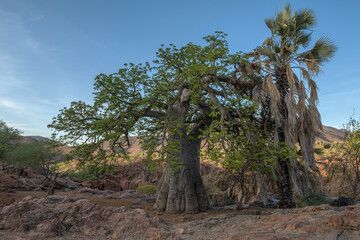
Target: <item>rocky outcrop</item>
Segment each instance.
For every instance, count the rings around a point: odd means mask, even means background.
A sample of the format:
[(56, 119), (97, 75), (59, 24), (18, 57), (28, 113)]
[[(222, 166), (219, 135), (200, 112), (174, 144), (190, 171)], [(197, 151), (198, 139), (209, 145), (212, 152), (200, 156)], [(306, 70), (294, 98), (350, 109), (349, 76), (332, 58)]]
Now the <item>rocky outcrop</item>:
[(66, 233), (73, 232), (80, 232), (90, 237), (98, 236), (100, 240), (104, 236), (120, 236), (124, 239), (166, 239), (169, 235), (166, 224), (155, 218), (149, 217), (145, 211), (141, 209), (132, 209), (125, 207), (116, 208), (110, 207), (103, 207), (84, 199), (52, 195), (44, 198), (25, 197), (22, 201), (14, 203), (3, 208), (0, 213), (0, 225), (3, 230), (14, 231), (18, 233), (26, 234), (27, 239), (47, 239), (52, 237), (61, 236)]
[[(243, 240), (281, 239), (285, 240), (304, 239), (344, 239), (360, 239), (360, 205), (356, 205), (338, 208), (323, 204), (319, 206), (294, 209), (289, 210), (277, 209), (270, 212), (267, 210), (259, 210), (251, 212), (247, 210), (243, 210), (232, 214), (222, 215), (197, 221), (178, 224), (174, 226), (172, 231), (181, 234), (181, 239), (185, 240), (189, 239), (220, 239)], [(240, 214), (247, 211), (247, 214)]]
[(103, 179), (99, 180), (95, 180), (85, 181), (81, 184), (85, 187), (102, 190), (120, 191), (125, 190), (135, 190), (142, 182), (142, 180), (129, 180), (122, 178), (124, 177), (113, 175), (106, 175)]
[[(1, 175), (0, 184), (0, 191), (8, 192), (19, 191), (27, 191), (42, 190), (46, 191), (49, 184), (47, 179), (42, 175), (34, 171), (30, 168), (24, 168), (12, 166), (0, 166), (0, 177)], [(68, 177), (63, 177), (65, 178), (58, 177), (53, 187), (57, 190), (67, 190), (65, 191), (73, 190), (79, 187), (80, 185), (79, 183), (74, 181)]]

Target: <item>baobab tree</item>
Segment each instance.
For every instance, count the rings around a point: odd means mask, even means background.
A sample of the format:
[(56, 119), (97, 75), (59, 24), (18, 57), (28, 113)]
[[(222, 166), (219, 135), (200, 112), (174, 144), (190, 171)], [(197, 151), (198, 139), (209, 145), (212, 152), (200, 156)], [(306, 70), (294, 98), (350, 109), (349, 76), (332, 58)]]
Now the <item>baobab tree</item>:
[[(199, 158), (201, 142), (203, 138), (203, 131), (215, 120), (235, 121), (240, 115), (231, 110), (230, 106), (234, 106), (235, 102), (229, 100), (237, 94), (233, 87), (238, 83), (240, 78), (238, 64), (243, 57), (242, 53), (229, 54), (228, 46), (223, 33), (219, 32), (205, 38), (207, 45), (203, 46), (190, 43), (183, 47), (178, 48), (173, 45), (159, 49), (157, 57), (152, 66), (148, 63), (141, 65), (128, 64), (116, 73), (108, 75), (100, 74), (95, 78), (94, 89), (94, 103), (72, 102), (70, 107), (62, 109), (49, 127), (60, 133), (59, 137), (63, 142), (73, 145), (74, 149), (73, 155), (78, 156), (79, 164), (88, 162), (102, 164), (117, 158), (126, 152), (126, 148), (130, 145), (129, 134), (135, 134), (143, 139), (142, 145), (149, 155), (157, 152), (159, 156), (163, 156), (167, 163), (166, 168), (159, 183), (155, 208), (169, 213), (206, 211), (209, 207), (209, 201), (200, 174), (200, 162)], [(105, 143), (110, 146), (108, 150), (104, 147)]]

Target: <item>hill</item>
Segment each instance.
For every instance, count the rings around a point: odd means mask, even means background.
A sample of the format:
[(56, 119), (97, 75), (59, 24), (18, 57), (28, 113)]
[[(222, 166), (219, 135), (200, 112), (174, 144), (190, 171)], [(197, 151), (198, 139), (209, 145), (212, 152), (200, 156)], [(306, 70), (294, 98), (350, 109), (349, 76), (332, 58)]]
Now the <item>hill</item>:
[(333, 127), (327, 126), (323, 126), (323, 133), (320, 135), (316, 137), (316, 141), (323, 141), (331, 143), (335, 142), (339, 142), (343, 141), (345, 134), (345, 130), (343, 129), (338, 129)]
[[(343, 141), (344, 136), (345, 134), (345, 130), (343, 129), (337, 129), (333, 127), (327, 126), (323, 126), (323, 133), (320, 135), (316, 137), (316, 141), (321, 141), (330, 142), (328, 143)], [(130, 155), (134, 155), (142, 153), (143, 151), (141, 148), (140, 140), (135, 136), (129, 136), (130, 140), (131, 146), (129, 150)], [(31, 143), (43, 141), (47, 141), (49, 139), (48, 138), (40, 136), (23, 136), (21, 142), (24, 143)], [(71, 147), (67, 146), (62, 146), (61, 148), (63, 152), (63, 153), (67, 154), (71, 152)], [(105, 143), (105, 149), (110, 147), (108, 143)]]

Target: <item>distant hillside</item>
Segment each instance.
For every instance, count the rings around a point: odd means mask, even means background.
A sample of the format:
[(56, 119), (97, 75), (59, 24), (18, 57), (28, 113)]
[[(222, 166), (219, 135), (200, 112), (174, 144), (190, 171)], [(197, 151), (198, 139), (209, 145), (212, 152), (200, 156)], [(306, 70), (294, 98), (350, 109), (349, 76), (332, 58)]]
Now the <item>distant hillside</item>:
[[(332, 127), (327, 126), (323, 126), (323, 131), (322, 135), (316, 137), (316, 141), (323, 141), (331, 143), (333, 142), (342, 141), (345, 133), (345, 130), (341, 129), (337, 129)], [(143, 152), (141, 148), (140, 142), (138, 138), (135, 136), (129, 136), (131, 145), (129, 152), (132, 155), (139, 154)], [(42, 141), (46, 141), (49, 139), (44, 137), (38, 136), (23, 136), (22, 140), (20, 141), (23, 143), (30, 143)], [(70, 153), (71, 149), (71, 147), (67, 146), (63, 146), (60, 148), (64, 154), (66, 154)], [(105, 143), (104, 147), (106, 148), (104, 149), (109, 148), (109, 147), (108, 143)]]
[(343, 129), (338, 129), (331, 127), (327, 126), (323, 126), (323, 134), (319, 136), (316, 137), (316, 141), (321, 141), (330, 142), (328, 143), (343, 141), (343, 139), (345, 135), (345, 130)]
[(40, 136), (22, 136), (22, 139), (19, 141), (22, 143), (29, 143), (40, 142), (49, 140), (48, 138)]

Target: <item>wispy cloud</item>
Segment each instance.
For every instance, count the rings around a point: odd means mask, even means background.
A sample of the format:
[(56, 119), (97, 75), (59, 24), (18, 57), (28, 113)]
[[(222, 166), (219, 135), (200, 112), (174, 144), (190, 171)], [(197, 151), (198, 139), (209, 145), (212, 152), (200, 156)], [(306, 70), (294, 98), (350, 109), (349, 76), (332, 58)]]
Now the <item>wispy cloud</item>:
[[(4, 47), (4, 44), (9, 44), (14, 45), (18, 44), (18, 47), (24, 47), (32, 50), (39, 48), (39, 43), (34, 38), (31, 34), (30, 30), (25, 23), (32, 19), (24, 19), (20, 14), (12, 12), (6, 11), (0, 9), (0, 28), (1, 26), (0, 42)], [(37, 15), (33, 19), (38, 21), (45, 16)]]
[(32, 18), (31, 20), (34, 21), (41, 21), (45, 19), (45, 15), (43, 14), (35, 14)]
[(45, 16), (40, 14), (31, 16), (25, 19), (21, 14), (2, 10), (0, 9), (0, 92), (0, 119), (4, 120), (9, 125), (25, 131), (25, 134), (34, 135), (49, 135), (49, 131), (45, 127), (49, 123), (48, 114), (53, 110), (49, 107), (51, 103), (48, 99), (43, 99), (37, 92), (36, 87), (29, 76), (25, 73), (28, 65), (24, 56), (35, 56), (32, 54), (41, 54), (41, 47), (39, 42), (32, 36), (31, 32), (26, 23), (28, 21), (39, 21), (43, 20)]
[(84, 33), (82, 33), (82, 36), (89, 42), (95, 46), (96, 46), (103, 49), (108, 50), (109, 50), (111, 49), (107, 46), (95, 40), (95, 39)]
[(6, 99), (0, 99), (0, 106), (14, 110), (20, 110), (19, 106), (13, 101)]
[(15, 127), (27, 126), (31, 126), (31, 124), (20, 124), (22, 123), (18, 124), (7, 123), (8, 126)]
[(39, 43), (35, 41), (33, 41), (35, 40), (29, 37), (28, 37), (23, 40), (26, 47), (29, 47), (27, 48), (35, 50), (39, 48)]

